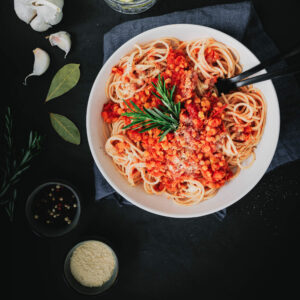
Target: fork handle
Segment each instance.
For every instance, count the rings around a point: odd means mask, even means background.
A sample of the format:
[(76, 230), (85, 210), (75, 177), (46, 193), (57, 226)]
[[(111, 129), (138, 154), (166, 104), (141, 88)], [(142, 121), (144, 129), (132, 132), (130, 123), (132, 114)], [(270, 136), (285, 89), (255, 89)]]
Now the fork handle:
[(237, 82), (254, 74), (261, 70), (265, 69), (265, 68), (270, 66), (277, 62), (287, 58), (295, 56), (299, 54), (300, 52), (300, 43), (299, 43), (293, 47), (289, 50), (281, 54), (281, 53), (274, 56), (246, 71), (236, 76), (229, 79), (231, 83)]
[(280, 70), (274, 71), (264, 74), (253, 77), (234, 83), (234, 86), (237, 87), (241, 87), (247, 85), (253, 84), (259, 82), (271, 79), (279, 78), (284, 76), (291, 75), (298, 73), (300, 73), (300, 65), (295, 65), (297, 66), (289, 66), (284, 68)]

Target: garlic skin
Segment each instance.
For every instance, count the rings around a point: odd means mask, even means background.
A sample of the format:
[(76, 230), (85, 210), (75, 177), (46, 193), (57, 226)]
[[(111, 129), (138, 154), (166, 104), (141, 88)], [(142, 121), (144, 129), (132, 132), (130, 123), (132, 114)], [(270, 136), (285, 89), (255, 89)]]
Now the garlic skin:
[(31, 25), (32, 29), (41, 32), (47, 30), (54, 25), (58, 24), (62, 20), (63, 14), (62, 9), (64, 5), (64, 0), (14, 0), (14, 8), (17, 15), (21, 20)]
[(49, 66), (50, 62), (50, 58), (47, 52), (39, 48), (37, 48), (33, 50), (34, 56), (34, 61), (33, 72), (27, 76), (26, 77), (23, 84), (26, 86), (27, 84), (27, 79), (32, 76), (39, 76), (45, 73)]
[(71, 48), (71, 37), (69, 33), (65, 31), (62, 31), (52, 34), (48, 37), (46, 38), (49, 38), (49, 43), (50, 41), (51, 46), (56, 46), (58, 47), (65, 52), (65, 54), (64, 59), (67, 56)]

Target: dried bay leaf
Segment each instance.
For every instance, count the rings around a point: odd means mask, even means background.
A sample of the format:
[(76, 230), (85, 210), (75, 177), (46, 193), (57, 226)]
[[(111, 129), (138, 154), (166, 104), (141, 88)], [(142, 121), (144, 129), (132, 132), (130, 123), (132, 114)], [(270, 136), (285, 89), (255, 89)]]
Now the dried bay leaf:
[(80, 70), (79, 68), (80, 64), (78, 64), (70, 63), (61, 68), (56, 74), (53, 79), (51, 83), (49, 91), (45, 101), (46, 102), (50, 101), (50, 100), (60, 96), (64, 94), (70, 90), (78, 83), (80, 76)]
[(74, 144), (79, 145), (80, 143), (81, 138), (80, 137), (80, 133), (78, 129), (74, 123), (66, 117), (62, 115), (51, 113), (50, 114), (50, 120), (53, 127), (60, 136), (66, 141)]

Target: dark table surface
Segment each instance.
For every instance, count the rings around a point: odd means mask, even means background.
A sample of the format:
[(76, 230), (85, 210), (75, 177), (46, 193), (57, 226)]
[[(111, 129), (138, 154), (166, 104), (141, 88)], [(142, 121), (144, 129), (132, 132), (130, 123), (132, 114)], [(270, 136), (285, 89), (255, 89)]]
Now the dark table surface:
[[(154, 215), (133, 206), (122, 207), (108, 198), (98, 203), (94, 202), (93, 162), (87, 143), (85, 127), (85, 115), (88, 96), (94, 79), (102, 64), (103, 34), (116, 25), (128, 20), (219, 3), (226, 1), (163, 0), (150, 10), (140, 15), (123, 15), (112, 10), (101, 0), (77, 0), (65, 1), (64, 19), (50, 31), (66, 30), (72, 34), (73, 48), (65, 61), (62, 52), (56, 47), (51, 48), (45, 38), (48, 33), (37, 33), (17, 18), (13, 10), (13, 1), (6, 1), (1, 4), (1, 70), (5, 78), (1, 82), (1, 118), (5, 105), (10, 104), (13, 109), (17, 144), (25, 143), (28, 130), (35, 129), (45, 136), (42, 153), (38, 156), (20, 184), (15, 219), (12, 228), (2, 208), (0, 219), (3, 237), (11, 238), (11, 249), (0, 245), (12, 258), (11, 270), (13, 274), (10, 291), (12, 299), (22, 298), (37, 299), (88, 299), (68, 288), (63, 279), (63, 260), (68, 250), (78, 241), (92, 235), (106, 237), (113, 243), (120, 259), (120, 271), (117, 284), (106, 294), (99, 296), (104, 299), (119, 299), (125, 296), (143, 299), (189, 298), (194, 295), (225, 299), (258, 297), (262, 292), (275, 295), (282, 294), (286, 297), (297, 290), (297, 276), (292, 274), (299, 266), (297, 239), (299, 235), (298, 219), (300, 183), (296, 170), (300, 167), (299, 161), (281, 167), (266, 175), (248, 195), (228, 209), (228, 215), (222, 223), (213, 216), (190, 219), (173, 219)], [(25, 220), (24, 209), (27, 196), (38, 183), (52, 179), (64, 179), (74, 184), (82, 194), (82, 216), (78, 227), (68, 235), (54, 239), (42, 239), (33, 234)], [(299, 18), (296, 1), (258, 1), (253, 1), (266, 31), (282, 50), (292, 44), (298, 27)], [(69, 62), (80, 63), (82, 75), (80, 82), (71, 92), (45, 106), (44, 101), (52, 77), (61, 66)], [(62, 141), (53, 130), (48, 117), (49, 112), (61, 113), (72, 119), (80, 129), (82, 140), (81, 146), (75, 146)], [(51, 57), (51, 65), (45, 76), (30, 78), (27, 88), (22, 85), (23, 79), (32, 69), (33, 59), (32, 50), (37, 47), (45, 48)]]

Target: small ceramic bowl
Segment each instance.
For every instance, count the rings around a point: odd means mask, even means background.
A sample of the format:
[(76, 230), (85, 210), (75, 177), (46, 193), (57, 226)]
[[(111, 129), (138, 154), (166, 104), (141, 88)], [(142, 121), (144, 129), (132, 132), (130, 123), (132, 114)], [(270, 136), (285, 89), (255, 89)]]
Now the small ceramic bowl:
[[(26, 203), (25, 211), (27, 219), (34, 233), (42, 237), (59, 237), (68, 233), (74, 229), (78, 223), (80, 217), (81, 211), (80, 198), (78, 193), (74, 187), (67, 183), (59, 181), (50, 181), (52, 182), (47, 182), (40, 185), (35, 189), (33, 191), (29, 196)], [(42, 191), (52, 186), (59, 186), (72, 197), (72, 202), (77, 209), (73, 209), (73, 217), (70, 221), (66, 218), (66, 225), (57, 226), (50, 226), (36, 219), (39, 217), (33, 212), (33, 207)], [(65, 204), (62, 201), (61, 204), (59, 202), (58, 206), (61, 211), (61, 206)]]
[[(80, 242), (73, 247), (68, 253), (65, 259), (64, 266), (64, 275), (65, 279), (69, 286), (79, 293), (85, 295), (97, 295), (106, 291), (114, 285), (117, 279), (119, 268), (118, 259), (115, 253), (115, 252), (107, 242), (99, 239), (89, 239)], [(73, 253), (77, 247), (89, 241), (96, 241), (101, 242), (108, 246), (112, 252), (113, 255), (115, 260), (115, 267), (112, 274), (111, 278), (102, 285), (98, 287), (88, 287), (84, 286), (77, 281), (72, 274), (70, 267), (70, 261)]]

